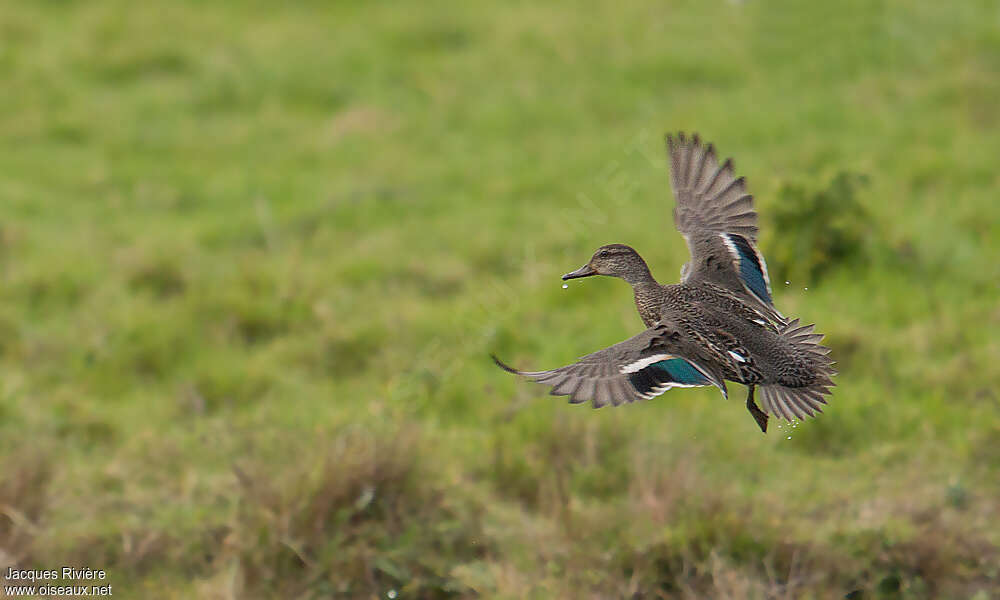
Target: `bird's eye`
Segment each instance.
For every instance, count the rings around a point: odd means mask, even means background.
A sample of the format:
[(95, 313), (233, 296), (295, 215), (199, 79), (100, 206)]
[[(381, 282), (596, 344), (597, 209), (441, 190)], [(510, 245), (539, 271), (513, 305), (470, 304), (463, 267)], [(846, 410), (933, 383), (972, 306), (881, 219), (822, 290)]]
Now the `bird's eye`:
[(604, 249), (599, 252), (599, 256), (602, 257), (606, 257), (609, 255), (609, 251), (605, 249)]

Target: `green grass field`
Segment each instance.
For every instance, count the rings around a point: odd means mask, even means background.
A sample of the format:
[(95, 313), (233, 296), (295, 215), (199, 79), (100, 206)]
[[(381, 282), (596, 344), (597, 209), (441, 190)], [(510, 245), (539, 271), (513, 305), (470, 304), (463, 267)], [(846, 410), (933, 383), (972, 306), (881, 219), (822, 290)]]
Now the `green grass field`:
[[(1000, 14), (994, 2), (847, 2), (824, 7), (788, 1), (544, 4), (361, 3), (13, 2), (0, 12), (0, 569), (104, 568), (118, 598), (992, 598), (1000, 596), (1000, 114)], [(491, 351), (523, 368), (550, 368), (630, 336), (642, 328), (626, 284), (603, 277), (560, 285), (601, 243), (626, 242), (644, 254), (660, 282), (674, 282), (687, 251), (674, 226), (662, 133), (695, 130), (735, 161), (757, 199), (778, 307), (825, 332), (841, 373), (830, 407), (818, 420), (760, 435), (735, 385), (728, 403), (713, 389), (675, 390), (647, 403), (597, 411), (568, 404), (495, 368)]]

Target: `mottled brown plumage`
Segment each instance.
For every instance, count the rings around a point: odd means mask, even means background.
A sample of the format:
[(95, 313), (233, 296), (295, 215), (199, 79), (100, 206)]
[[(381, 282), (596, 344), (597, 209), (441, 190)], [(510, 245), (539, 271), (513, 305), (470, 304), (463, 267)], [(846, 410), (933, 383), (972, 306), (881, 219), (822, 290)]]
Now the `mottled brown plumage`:
[[(630, 339), (582, 358), (579, 362), (553, 370), (534, 372), (517, 371), (493, 357), (501, 368), (551, 386), (553, 395), (568, 395), (573, 403), (591, 401), (595, 407), (651, 398), (671, 388), (715, 385), (728, 398), (725, 379), (748, 385), (746, 406), (762, 430), (766, 431), (768, 414), (791, 421), (819, 413), (834, 382), (829, 350), (818, 343), (822, 336), (781, 315), (774, 306), (765, 261), (756, 247), (757, 216), (743, 178), (735, 177), (731, 159), (720, 165), (711, 145), (702, 145), (697, 136), (689, 140), (682, 135), (667, 138), (676, 206), (674, 213), (677, 229), (685, 236), (692, 260), (683, 266), (680, 284), (662, 285), (656, 282), (643, 258), (631, 247), (621, 244), (602, 246), (583, 267), (562, 277), (568, 279), (600, 275), (619, 277), (632, 286), (637, 309), (647, 329)], [(754, 403), (754, 388), (760, 387), (764, 411)]]

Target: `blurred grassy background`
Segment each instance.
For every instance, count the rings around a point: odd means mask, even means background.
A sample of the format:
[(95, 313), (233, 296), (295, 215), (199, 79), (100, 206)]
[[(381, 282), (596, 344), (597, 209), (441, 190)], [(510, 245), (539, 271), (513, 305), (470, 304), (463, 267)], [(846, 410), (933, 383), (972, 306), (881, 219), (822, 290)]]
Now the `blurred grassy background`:
[[(994, 2), (887, 2), (813, 4), (786, 1), (550, 4), (521, 3), (393, 3), (10, 2), (0, 14), (0, 568), (103, 567), (122, 597), (567, 598), (988, 598), (1000, 595), (1000, 266), (1000, 175), (1000, 12)], [(583, 263), (600, 243), (627, 242), (644, 254), (661, 282), (674, 281), (687, 252), (673, 225), (661, 135), (668, 130), (697, 131), (735, 161), (758, 201), (779, 307), (826, 332), (841, 372), (830, 409), (816, 421), (762, 436), (738, 400), (723, 401), (714, 390), (677, 390), (646, 404), (598, 411), (569, 406), (499, 371), (487, 357), (492, 350), (522, 367), (552, 367), (631, 335), (641, 327), (625, 284), (602, 278), (560, 289), (559, 275)]]

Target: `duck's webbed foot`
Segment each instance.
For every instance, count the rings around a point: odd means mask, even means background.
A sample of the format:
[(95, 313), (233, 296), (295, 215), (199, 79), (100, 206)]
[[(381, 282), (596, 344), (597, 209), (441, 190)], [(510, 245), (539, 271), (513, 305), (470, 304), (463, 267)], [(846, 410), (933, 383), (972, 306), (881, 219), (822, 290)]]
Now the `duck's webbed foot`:
[(755, 389), (753, 385), (748, 385), (748, 394), (746, 402), (746, 407), (757, 423), (762, 432), (766, 433), (769, 416), (758, 407), (754, 399), (754, 391)]

